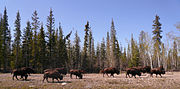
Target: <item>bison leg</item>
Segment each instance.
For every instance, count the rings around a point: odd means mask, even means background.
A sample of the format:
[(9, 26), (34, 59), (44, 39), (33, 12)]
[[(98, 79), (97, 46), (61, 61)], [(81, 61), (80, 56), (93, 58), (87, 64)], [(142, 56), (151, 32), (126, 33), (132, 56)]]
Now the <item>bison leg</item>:
[(161, 77), (162, 78), (161, 74), (159, 74)]
[(25, 75), (25, 80), (27, 80), (28, 75)]
[(52, 78), (52, 82), (54, 83), (54, 78)]
[(151, 74), (150, 74), (152, 78), (153, 76), (152, 72)]
[(46, 81), (49, 82), (48, 79), (48, 77), (46, 77)]
[(16, 75), (13, 75), (12, 79), (14, 80), (14, 76)]
[(108, 73), (105, 74), (109, 77)]
[(72, 74), (71, 72), (70, 77), (72, 80)]
[(127, 75), (128, 75), (126, 72), (126, 77), (127, 79)]
[(76, 78), (77, 80), (77, 76), (76, 74)]
[(133, 76), (136, 78), (136, 75)]
[(114, 74), (112, 72), (111, 75), (112, 76), (114, 77)]
[(157, 73), (156, 76), (157, 78)]
[(43, 83), (45, 79), (45, 78), (44, 76), (43, 79)]
[(15, 75), (16, 79), (19, 80), (17, 77), (17, 75)]
[(58, 78), (54, 78), (58, 81), (59, 82)]

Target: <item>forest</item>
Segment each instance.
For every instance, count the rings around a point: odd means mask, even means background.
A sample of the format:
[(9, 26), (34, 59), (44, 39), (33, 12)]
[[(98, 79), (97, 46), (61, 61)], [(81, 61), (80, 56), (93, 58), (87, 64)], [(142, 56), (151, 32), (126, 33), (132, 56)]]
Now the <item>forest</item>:
[[(151, 68), (158, 67), (162, 65), (166, 71), (179, 70), (180, 68), (180, 35), (177, 36), (170, 32), (166, 35), (169, 39), (171, 41), (170, 44), (162, 41), (162, 35), (163, 29), (161, 29), (162, 24), (160, 21), (160, 16), (156, 15), (152, 23), (152, 33), (148, 33), (144, 31), (139, 32), (139, 37), (133, 37), (133, 32), (129, 40), (127, 48), (120, 45), (120, 41), (117, 40), (117, 36), (115, 25), (112, 19), (111, 26), (108, 33), (103, 33), (107, 36), (101, 40), (98, 44), (94, 44), (94, 40), (92, 30), (88, 21), (84, 23), (85, 25), (83, 30), (84, 32), (84, 40), (80, 38), (77, 31), (73, 33), (71, 30), (67, 35), (63, 34), (63, 29), (59, 21), (59, 27), (55, 27), (55, 20), (52, 8), (51, 8), (47, 17), (47, 22), (43, 22), (39, 21), (38, 12), (35, 10), (32, 14), (31, 21), (27, 21), (25, 28), (21, 28), (21, 16), (19, 11), (17, 11), (16, 18), (14, 22), (14, 28), (10, 28), (8, 22), (8, 16), (6, 7), (0, 16), (0, 72), (9, 72), (13, 69), (23, 67), (30, 67), (34, 69), (38, 73), (43, 73), (43, 70), (50, 68), (58, 68), (63, 67), (68, 69), (80, 69), (84, 70), (88, 73), (97, 73), (101, 69), (108, 67), (115, 67), (122, 71), (129, 67), (142, 66), (151, 66)], [(176, 30), (180, 32), (180, 23), (175, 24)], [(72, 41), (69, 37), (75, 34), (75, 37)], [(83, 45), (80, 45), (81, 40), (83, 40)], [(12, 32), (15, 33), (12, 38)]]

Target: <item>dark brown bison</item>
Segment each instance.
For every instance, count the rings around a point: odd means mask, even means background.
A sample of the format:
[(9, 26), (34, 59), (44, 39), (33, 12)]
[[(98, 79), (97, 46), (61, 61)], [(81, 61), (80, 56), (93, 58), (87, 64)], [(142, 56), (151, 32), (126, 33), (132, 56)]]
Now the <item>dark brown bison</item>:
[(137, 67), (132, 67), (132, 69), (136, 69), (140, 71), (142, 73), (150, 73), (151, 67), (149, 66), (145, 66), (143, 67), (139, 66)]
[(34, 73), (34, 70), (30, 68), (26, 67), (22, 67), (24, 68), (16, 69), (12, 70), (11, 74), (13, 74), (13, 79), (12, 77), (13, 81), (15, 76), (17, 80), (18, 80), (17, 76), (21, 76), (21, 78), (25, 77), (25, 80), (27, 80), (28, 74), (33, 73)]
[(34, 73), (34, 70), (32, 68), (26, 67), (22, 67), (21, 70), (26, 70), (27, 72), (27, 74), (29, 74), (29, 77), (31, 73)]
[(143, 73), (150, 73), (151, 69), (151, 67), (149, 66), (145, 66), (143, 67), (144, 71)]
[(83, 75), (82, 77), (82, 73), (84, 73), (84, 71), (83, 70), (79, 70), (71, 69), (70, 72), (70, 77), (72, 80), (72, 75), (75, 75), (77, 80), (77, 77), (79, 77), (79, 79), (82, 79)]
[(52, 69), (48, 69), (44, 70), (44, 73), (48, 71), (56, 70), (61, 74), (67, 75), (65, 74), (67, 74), (67, 70), (64, 68), (56, 68)]
[(116, 73), (118, 76), (120, 73), (121, 72), (117, 69), (113, 67), (108, 67), (110, 68), (106, 68), (102, 70), (100, 70), (100, 73), (103, 73), (103, 78), (105, 73), (108, 77), (110, 76), (107, 74), (111, 74), (112, 75), (109, 75), (114, 77), (114, 73)]
[(48, 81), (49, 83), (48, 78), (52, 78), (53, 83), (55, 78), (59, 83), (59, 80), (58, 79), (62, 80), (63, 78), (63, 76), (56, 70), (50, 70), (45, 72), (44, 71), (43, 81), (43, 83), (46, 78), (47, 83)]
[(164, 70), (163, 66), (162, 66), (155, 68), (151, 69), (150, 73), (152, 78), (154, 73), (155, 75), (156, 73), (156, 78), (158, 74), (162, 77), (161, 74), (165, 74), (165, 70)]
[[(126, 71), (126, 79), (128, 75), (129, 79), (130, 78), (134, 76), (136, 79), (136, 75), (138, 75), (140, 77), (141, 76), (141, 72), (140, 69), (136, 68), (132, 67), (134, 68), (127, 68)], [(130, 77), (129, 74), (133, 75)]]

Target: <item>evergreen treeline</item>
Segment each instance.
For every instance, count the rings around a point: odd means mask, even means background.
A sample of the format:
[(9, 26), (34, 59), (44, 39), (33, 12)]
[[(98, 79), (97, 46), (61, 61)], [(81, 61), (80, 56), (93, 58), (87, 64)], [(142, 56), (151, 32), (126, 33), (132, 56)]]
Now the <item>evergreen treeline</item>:
[[(63, 67), (70, 69), (82, 69), (88, 72), (99, 72), (99, 70), (108, 67), (115, 67), (121, 70), (125, 70), (127, 67), (140, 66), (146, 66), (157, 67), (163, 65), (166, 70), (176, 69), (180, 69), (180, 55), (177, 53), (180, 52), (180, 41), (179, 37), (171, 37), (174, 43), (169, 45), (172, 47), (166, 47), (166, 43), (161, 42), (162, 37), (161, 33), (162, 33), (160, 20), (159, 16), (155, 15), (155, 19), (153, 22), (152, 28), (153, 38), (145, 32), (141, 30), (139, 37), (139, 43), (133, 38), (133, 33), (127, 47), (122, 47), (117, 39), (116, 32), (114, 21), (112, 19), (110, 30), (111, 31), (106, 33), (106, 38), (102, 38), (102, 41), (98, 43), (96, 47), (95, 47), (93, 35), (91, 27), (89, 22), (87, 22), (84, 28), (84, 33), (85, 33), (83, 45), (79, 45), (81, 41), (76, 30), (75, 37), (73, 41), (68, 38), (72, 35), (71, 32), (66, 35), (63, 34), (63, 30), (60, 23), (57, 29), (55, 26), (55, 20), (52, 9), (50, 9), (50, 13), (47, 17), (47, 21), (45, 25), (39, 21), (39, 19), (37, 11), (34, 11), (31, 18), (33, 22), (27, 21), (26, 28), (21, 28), (21, 18), (19, 10), (16, 15), (16, 19), (14, 22), (14, 26), (13, 30), (14, 34), (14, 37), (11, 37), (11, 30), (8, 23), (8, 17), (6, 7), (3, 14), (0, 17), (0, 70), (4, 72), (8, 72), (9, 70), (22, 67), (30, 67), (34, 68), (37, 72), (42, 73), (44, 69), (50, 68)], [(177, 25), (178, 30), (180, 25)], [(45, 28), (47, 28), (45, 32)]]

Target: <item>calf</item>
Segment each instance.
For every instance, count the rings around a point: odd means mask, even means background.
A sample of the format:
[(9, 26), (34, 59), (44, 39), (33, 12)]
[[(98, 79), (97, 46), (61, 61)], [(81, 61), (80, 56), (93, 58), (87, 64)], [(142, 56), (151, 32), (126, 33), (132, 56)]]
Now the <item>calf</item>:
[(107, 74), (111, 74), (112, 75), (109, 75), (114, 77), (114, 73), (116, 73), (118, 76), (120, 73), (121, 72), (117, 69), (113, 67), (108, 67), (110, 68), (106, 68), (102, 70), (99, 71), (102, 73), (103, 73), (103, 78), (105, 73), (108, 77), (110, 76)]
[(46, 78), (47, 83), (48, 81), (49, 83), (48, 78), (52, 78), (53, 83), (55, 78), (59, 83), (59, 80), (58, 79), (62, 80), (63, 78), (63, 76), (56, 70), (48, 70), (50, 71), (46, 71), (44, 74), (43, 79), (43, 83)]
[(80, 80), (81, 78), (82, 80), (83, 75), (82, 77), (82, 73), (84, 73), (84, 71), (82, 70), (77, 70), (71, 69), (70, 72), (70, 77), (72, 80), (72, 75), (76, 75), (76, 80), (78, 76)]
[(135, 79), (137, 74), (140, 78), (141, 74), (141, 71), (139, 69), (133, 68), (127, 68), (126, 71), (126, 77), (127, 79), (127, 75), (130, 79), (131, 77), (129, 75), (130, 73), (132, 76), (133, 77), (134, 75)]
[(161, 74), (165, 74), (165, 70), (164, 70), (163, 66), (162, 66), (155, 68), (151, 69), (150, 73), (152, 78), (154, 73), (155, 75), (156, 73), (156, 78), (158, 74), (162, 77)]

